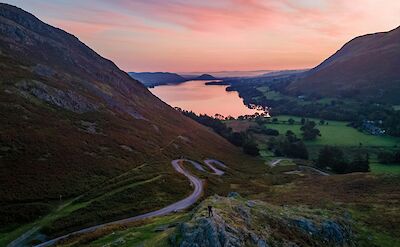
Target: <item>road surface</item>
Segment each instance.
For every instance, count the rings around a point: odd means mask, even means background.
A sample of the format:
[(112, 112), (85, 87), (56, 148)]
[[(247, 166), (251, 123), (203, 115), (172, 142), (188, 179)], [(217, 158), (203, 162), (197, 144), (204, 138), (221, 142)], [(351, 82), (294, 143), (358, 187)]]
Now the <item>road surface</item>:
[[(92, 232), (103, 227), (113, 225), (124, 224), (136, 221), (153, 217), (167, 215), (167, 214), (185, 209), (194, 204), (201, 196), (203, 192), (203, 184), (202, 180), (197, 177), (193, 175), (185, 169), (179, 164), (184, 161), (192, 164), (196, 169), (201, 171), (205, 171), (203, 167), (197, 162), (186, 159), (176, 159), (171, 162), (172, 165), (177, 172), (182, 174), (188, 178), (191, 184), (194, 188), (193, 193), (184, 199), (170, 205), (161, 209), (144, 214), (124, 219), (103, 224), (94, 226), (70, 233), (66, 235), (53, 239), (35, 246), (38, 247), (43, 247), (50, 246), (57, 243), (58, 241), (74, 236), (81, 234), (86, 233)], [(215, 160), (205, 160), (204, 162), (211, 168), (209, 164), (210, 162), (217, 164), (221, 166), (226, 167), (223, 163)], [(218, 171), (223, 173), (217, 175), (221, 175), (225, 172), (219, 170), (214, 167)], [(213, 169), (216, 175), (218, 173)]]
[(219, 161), (211, 159), (207, 159), (203, 161), (205, 162), (204, 163), (212, 170), (213, 170), (214, 173), (213, 174), (220, 176), (224, 174), (225, 172), (221, 170), (220, 170), (211, 164), (213, 163), (221, 167), (226, 168), (227, 168), (224, 164)]

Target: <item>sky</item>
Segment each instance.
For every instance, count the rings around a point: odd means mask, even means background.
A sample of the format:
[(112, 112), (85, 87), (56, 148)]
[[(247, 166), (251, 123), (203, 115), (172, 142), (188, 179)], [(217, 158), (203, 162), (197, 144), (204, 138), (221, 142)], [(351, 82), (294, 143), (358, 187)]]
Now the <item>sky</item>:
[(73, 34), (101, 55), (112, 60), (124, 71), (169, 71), (174, 72), (268, 70), (297, 69), (313, 67), (317, 65), (354, 37), (365, 34), (392, 30), (400, 25), (400, 0), (214, 0), (39, 0), (10, 0), (2, 1), (22, 8), (48, 23)]

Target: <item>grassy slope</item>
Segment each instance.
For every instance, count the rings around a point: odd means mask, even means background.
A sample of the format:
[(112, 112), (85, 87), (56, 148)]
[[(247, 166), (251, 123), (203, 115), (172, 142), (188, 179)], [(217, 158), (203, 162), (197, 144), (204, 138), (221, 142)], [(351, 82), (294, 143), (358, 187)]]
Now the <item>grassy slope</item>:
[[(350, 220), (355, 238), (358, 246), (399, 246), (400, 240), (399, 217), (400, 213), (397, 202), (400, 198), (397, 188), (400, 180), (398, 176), (380, 176), (357, 173), (355, 174), (341, 175), (326, 177), (318, 177), (308, 176), (300, 177), (290, 183), (276, 185), (270, 184), (268, 177), (258, 175), (258, 182), (268, 186), (261, 190), (253, 189), (252, 193), (239, 200), (244, 203), (249, 199), (257, 199), (268, 203), (265, 209), (259, 206), (252, 210), (252, 215), (258, 210), (264, 210), (260, 222), (256, 218), (252, 219), (252, 230), (270, 228), (258, 228), (264, 224), (275, 224), (279, 221), (265, 219), (266, 213), (275, 219), (288, 216), (299, 215), (303, 218), (317, 219), (343, 217)], [(168, 244), (169, 236), (176, 236), (178, 240), (180, 235), (176, 235), (177, 223), (188, 221), (194, 215), (190, 213), (166, 216), (126, 226), (118, 226), (102, 229), (96, 232), (70, 240), (60, 246), (68, 246), (72, 244), (86, 246), (102, 246), (108, 244), (115, 244), (122, 246), (140, 245), (145, 246), (172, 246)], [(246, 224), (236, 219), (240, 214), (235, 213), (230, 216), (231, 210), (235, 208), (224, 199), (217, 203), (214, 199), (210, 199), (195, 209), (196, 214), (206, 216), (206, 205), (212, 205), (216, 214), (224, 217), (235, 226), (242, 227)], [(278, 236), (296, 241), (302, 241), (295, 236), (284, 231), (287, 227), (286, 225), (270, 227), (271, 231), (278, 232), (283, 229), (282, 234), (268, 234), (269, 237)]]
[(263, 193), (257, 195), (253, 195), (252, 198), (262, 199), (275, 204), (296, 205), (301, 204), (310, 206), (314, 208), (325, 208), (336, 211), (341, 210), (347, 210), (351, 214), (359, 241), (360, 246), (400, 246), (400, 235), (399, 220), (400, 211), (397, 203), (400, 198), (397, 188), (400, 180), (398, 176), (388, 175), (375, 175), (356, 173), (345, 175), (338, 175), (327, 177), (318, 177), (301, 179), (289, 184), (276, 186)]

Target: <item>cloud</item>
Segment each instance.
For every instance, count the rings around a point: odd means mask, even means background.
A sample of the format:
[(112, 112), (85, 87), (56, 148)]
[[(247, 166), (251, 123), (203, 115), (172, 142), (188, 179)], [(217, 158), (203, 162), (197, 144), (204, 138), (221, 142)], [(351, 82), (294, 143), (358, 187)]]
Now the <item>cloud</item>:
[(35, 14), (45, 21), (71, 32), (127, 70), (211, 71), (216, 70), (276, 69), (308, 67), (314, 66), (341, 47), (346, 42), (358, 35), (386, 30), (399, 26), (400, 0), (388, 0), (383, 2), (379, 0), (206, 0), (82, 0), (32, 0), (28, 1), (18, 0), (8, 0), (13, 3)]

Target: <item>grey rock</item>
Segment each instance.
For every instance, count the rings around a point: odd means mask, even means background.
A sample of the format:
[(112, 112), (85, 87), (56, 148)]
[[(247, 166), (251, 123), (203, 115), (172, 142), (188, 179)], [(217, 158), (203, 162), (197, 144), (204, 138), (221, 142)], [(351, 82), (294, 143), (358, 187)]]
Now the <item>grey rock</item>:
[(311, 220), (305, 219), (297, 219), (293, 220), (294, 225), (302, 230), (302, 231), (307, 233), (311, 235), (315, 235), (318, 231), (316, 226)]
[(92, 122), (84, 121), (82, 121), (80, 122), (83, 130), (88, 133), (92, 134), (96, 134), (97, 132), (97, 124)]
[(72, 111), (78, 113), (83, 113), (87, 112), (96, 111), (98, 107), (97, 105), (92, 103), (86, 98), (75, 93), (70, 90), (65, 91), (52, 87), (48, 86), (43, 83), (36, 81), (23, 81), (19, 83), (18, 82), (17, 86), (23, 95), (29, 94), (37, 98), (50, 104), (55, 105), (61, 108)]
[(251, 200), (250, 200), (246, 202), (246, 206), (250, 207), (251, 208), (255, 206), (256, 204), (256, 202)]
[(240, 196), (240, 194), (236, 192), (229, 192), (228, 197), (233, 198), (241, 197)]
[(236, 235), (237, 231), (226, 224), (222, 219), (206, 218), (202, 218), (196, 219), (195, 224), (184, 223), (181, 228), (182, 240), (180, 247), (236, 247), (243, 246), (243, 241)]
[(235, 207), (236, 212), (238, 212), (242, 219), (244, 219), (247, 225), (250, 225), (251, 223), (251, 216), (250, 209), (242, 205), (238, 205), (240, 206)]
[(322, 223), (320, 234), (323, 239), (329, 242), (334, 242), (332, 243), (343, 245), (346, 241), (346, 236), (347, 234), (345, 230), (340, 225), (335, 222), (331, 221), (326, 221)]
[(259, 241), (258, 239), (257, 246), (258, 247), (268, 247), (268, 245), (265, 240), (260, 239)]
[(48, 77), (53, 77), (51, 76), (55, 75), (55, 71), (51, 68), (45, 65), (39, 64), (37, 64), (34, 68), (33, 66), (33, 71), (37, 74), (41, 76)]

